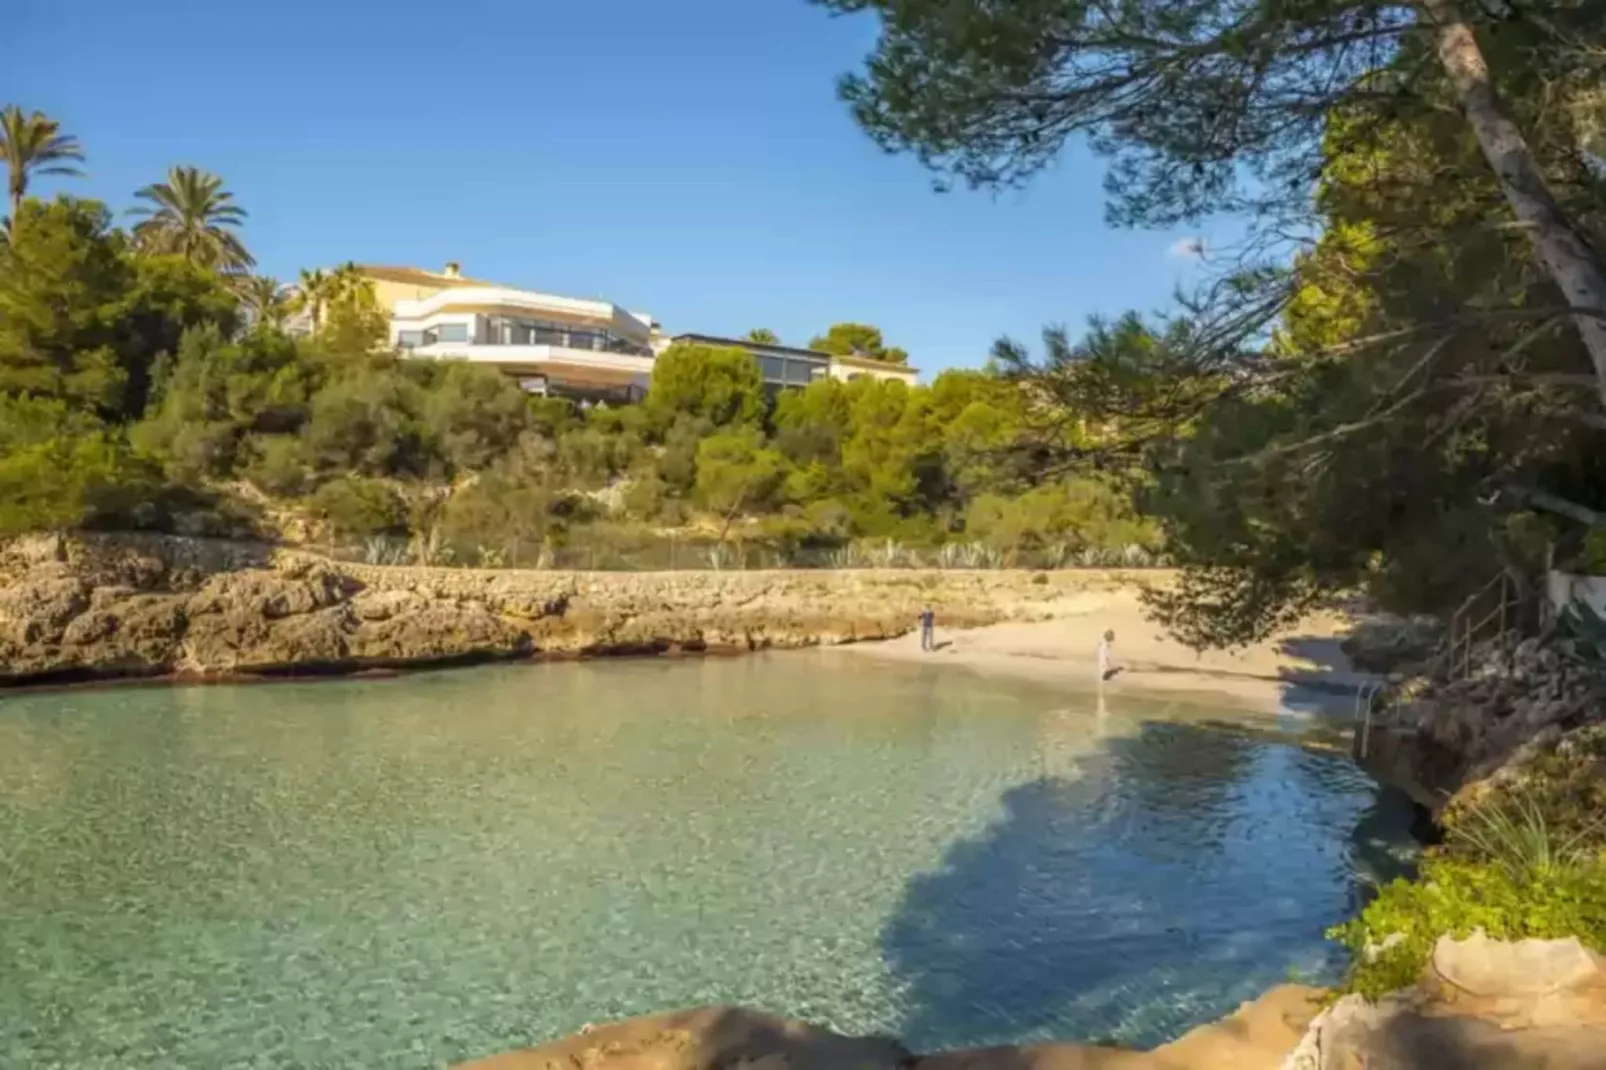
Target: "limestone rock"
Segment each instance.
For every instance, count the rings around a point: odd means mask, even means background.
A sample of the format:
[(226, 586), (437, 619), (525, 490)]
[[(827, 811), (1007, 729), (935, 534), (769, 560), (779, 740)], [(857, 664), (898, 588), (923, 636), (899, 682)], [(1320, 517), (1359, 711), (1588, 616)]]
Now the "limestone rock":
[(56, 566), (48, 566), (18, 582), (0, 590), (0, 635), (20, 644), (58, 641), (73, 618), (89, 607), (91, 591), (89, 584), (74, 576), (62, 574)]
[(1283, 1064), (1283, 1070), (1511, 1070), (1529, 1067), (1545, 1070), (1601, 1070), (1606, 1064), (1606, 1030), (1592, 1025), (1558, 1024), (1512, 1029), (1471, 1014), (1446, 1013), (1445, 1008), (1424, 1004), (1420, 993), (1411, 992), (1370, 1004), (1357, 995), (1343, 998), (1318, 1017), (1300, 1043)]
[(1491, 940), (1481, 928), (1462, 941), (1445, 934), (1433, 948), (1433, 968), (1442, 980), (1475, 996), (1536, 997), (1594, 981), (1601, 971), (1595, 957), (1575, 936), (1562, 940)]
[(1045, 606), (1091, 585), (1126, 582), (1121, 574), (885, 570), (658, 573), (602, 573), (390, 567), (334, 562), (304, 551), (173, 535), (80, 535), (0, 540), (0, 684), (92, 676), (330, 671), (542, 654), (605, 654), (782, 648), (896, 636), (909, 630), (924, 603), (936, 605), (944, 628), (1046, 617)]
[(713, 1007), (635, 1018), (597, 1027), (560, 1041), (525, 1050), (460, 1064), (459, 1070), (896, 1070), (912, 1062), (911, 1054), (891, 1039), (846, 1037), (816, 1026), (737, 1007)]

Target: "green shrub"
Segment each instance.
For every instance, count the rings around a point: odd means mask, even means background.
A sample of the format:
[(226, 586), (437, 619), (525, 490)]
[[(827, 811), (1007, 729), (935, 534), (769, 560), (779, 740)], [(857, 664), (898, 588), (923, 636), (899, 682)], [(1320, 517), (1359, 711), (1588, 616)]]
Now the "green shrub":
[(264, 435), (250, 437), (244, 451), (248, 459), (242, 473), (245, 478), (269, 494), (293, 497), (305, 492), (312, 481), (313, 468), (308, 449), (299, 437), (288, 435)]
[[(1514, 841), (1517, 851), (1525, 841), (1534, 844), (1527, 852), (1574, 853), (1579, 850), (1606, 849), (1606, 724), (1577, 728), (1523, 764), (1514, 783), (1491, 787), (1473, 807), (1453, 801), (1440, 819), (1458, 842), (1493, 839)], [(1504, 853), (1509, 857), (1514, 852), (1509, 847)]]
[(1562, 938), (1575, 935), (1592, 948), (1606, 951), (1606, 861), (1598, 856), (1563, 863), (1544, 870), (1522, 871), (1498, 862), (1441, 854), (1425, 861), (1417, 881), (1395, 880), (1356, 918), (1329, 931), (1329, 937), (1341, 941), (1355, 956), (1343, 989), (1372, 999), (1417, 982), (1440, 935), (1468, 936), (1478, 927), (1495, 939)]
[(137, 508), (154, 494), (160, 484), (152, 467), (133, 455), (122, 438), (101, 431), (73, 437), (57, 437), (0, 453), (0, 535), (123, 523), (132, 525), (138, 522)]
[(1591, 948), (1606, 949), (1606, 854), (1599, 849), (1598, 816), (1578, 827), (1562, 827), (1546, 809), (1547, 799), (1523, 790), (1451, 814), (1446, 847), (1425, 860), (1418, 881), (1395, 880), (1355, 919), (1329, 932), (1355, 954), (1345, 988), (1371, 999), (1416, 982), (1438, 938), (1447, 933), (1461, 938), (1480, 928), (1495, 939), (1578, 937)]
[(395, 487), (385, 481), (352, 475), (337, 479), (319, 488), (308, 501), (308, 505), (338, 535), (347, 537), (392, 536), (407, 535), (409, 528), (407, 503)]

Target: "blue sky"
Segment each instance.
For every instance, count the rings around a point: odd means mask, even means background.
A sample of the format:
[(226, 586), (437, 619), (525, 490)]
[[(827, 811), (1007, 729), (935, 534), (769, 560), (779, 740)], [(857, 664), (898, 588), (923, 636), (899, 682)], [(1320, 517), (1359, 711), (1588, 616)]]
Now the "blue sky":
[(732, 335), (764, 325), (797, 345), (838, 319), (875, 323), (925, 371), (980, 364), (1001, 332), (1034, 340), (1045, 323), (1080, 324), (1089, 313), (1159, 308), (1196, 267), (1170, 250), (1186, 233), (1115, 231), (1103, 225), (1102, 165), (1077, 149), (1023, 193), (934, 193), (917, 163), (876, 150), (834, 97), (834, 77), (857, 64), (875, 40), (872, 18), (834, 19), (801, 0), (458, 0), (454, 3), (283, 0), (270, 4), (164, 0), (19, 0), (13, 0), (0, 101), (48, 112), (85, 143), (88, 179), (41, 181), (37, 193), (67, 190), (127, 207), (133, 190), (182, 162), (219, 173), (251, 214), (245, 237), (263, 272), (288, 280), (301, 268), (350, 260), (432, 267), (457, 259), (469, 275), (573, 296), (600, 297), (655, 315), (668, 330)]

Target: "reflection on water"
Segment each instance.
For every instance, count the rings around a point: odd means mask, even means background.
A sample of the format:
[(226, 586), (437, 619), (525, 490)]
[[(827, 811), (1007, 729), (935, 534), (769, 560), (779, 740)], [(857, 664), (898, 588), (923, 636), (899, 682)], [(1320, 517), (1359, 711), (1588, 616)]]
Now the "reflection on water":
[(534, 1042), (607, 1017), (700, 1003), (742, 1002), (856, 1031), (901, 1032), (919, 1046), (1106, 1034), (1149, 1043), (1221, 1013), (1289, 971), (1331, 968), (1321, 929), (1353, 909), (1357, 872), (1379, 872), (1402, 837), (1404, 816), (1377, 807), (1369, 784), (1344, 762), (1129, 698), (1078, 699), (934, 668), (874, 665), (802, 655), (750, 659), (508, 667), (382, 681), (14, 696), (0, 703), (0, 1062), (31, 1067), (308, 1066), (423, 1067)]

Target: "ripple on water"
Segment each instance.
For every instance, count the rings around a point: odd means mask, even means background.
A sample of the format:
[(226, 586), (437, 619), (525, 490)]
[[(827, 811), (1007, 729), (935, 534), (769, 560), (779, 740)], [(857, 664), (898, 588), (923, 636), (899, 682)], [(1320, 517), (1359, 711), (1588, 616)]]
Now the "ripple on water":
[(1148, 1045), (1221, 1014), (1293, 970), (1328, 976), (1336, 964), (1320, 933), (1355, 907), (1358, 869), (1376, 872), (1378, 845), (1404, 841), (1405, 823), (1349, 764), (1270, 737), (1203, 722), (1197, 710), (1133, 701), (1093, 703), (941, 669), (863, 664), (802, 654), (751, 659), (505, 667), (382, 681), (14, 696), (0, 707), (0, 1065), (36, 1067), (424, 1067), (539, 1041), (595, 1020), (699, 1003), (741, 1002), (854, 1032), (895, 1032), (924, 1048), (1038, 1039), (1108, 1037)]

